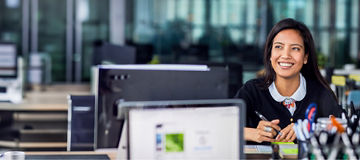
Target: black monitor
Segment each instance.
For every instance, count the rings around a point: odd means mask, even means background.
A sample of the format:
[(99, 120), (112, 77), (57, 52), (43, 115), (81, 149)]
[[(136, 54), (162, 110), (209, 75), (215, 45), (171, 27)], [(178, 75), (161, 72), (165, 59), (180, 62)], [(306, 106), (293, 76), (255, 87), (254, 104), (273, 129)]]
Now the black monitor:
[(94, 46), (93, 65), (97, 65), (106, 63), (115, 64), (134, 64), (136, 59), (136, 50), (134, 47), (130, 46), (122, 46), (100, 41), (101, 42), (96, 42), (95, 41)]
[(17, 77), (17, 55), (16, 44), (14, 43), (6, 43), (2, 42), (4, 43), (0, 43), (0, 78), (8, 78)]
[(117, 147), (122, 129), (123, 120), (117, 120), (117, 105), (123, 101), (143, 101), (168, 100), (223, 99), (228, 97), (228, 70), (224, 67), (214, 67), (208, 68), (207, 66), (171, 65), (110, 65), (108, 66), (99, 66), (98, 71), (98, 82), (96, 100), (97, 111), (96, 116), (96, 137), (95, 144), (96, 148), (110, 148)]

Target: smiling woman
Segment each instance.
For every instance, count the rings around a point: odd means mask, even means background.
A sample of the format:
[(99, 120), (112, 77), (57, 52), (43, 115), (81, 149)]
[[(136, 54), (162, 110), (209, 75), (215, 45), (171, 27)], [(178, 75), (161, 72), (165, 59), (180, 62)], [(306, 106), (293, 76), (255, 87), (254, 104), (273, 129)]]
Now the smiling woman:
[[(276, 79), (275, 83), (276, 87), (280, 93), (284, 96), (291, 96), (295, 92), (299, 85), (300, 71), (303, 65), (307, 63), (308, 53), (305, 53), (303, 41), (299, 31), (292, 29), (285, 29), (287, 30), (280, 31), (275, 37), (273, 41), (272, 53), (270, 59), (272, 67), (276, 73)], [(286, 86), (279, 84), (283, 84), (287, 82), (292, 82), (297, 84), (290, 84)]]
[[(309, 30), (303, 23), (290, 19), (283, 19), (274, 26), (269, 34), (265, 45), (264, 58), (265, 72), (264, 77), (248, 81), (237, 93), (236, 98), (242, 98), (246, 102), (247, 108), (247, 124), (245, 130), (244, 136), (246, 140), (260, 143), (265, 142), (272, 142), (276, 141), (291, 142), (297, 138), (292, 128), (295, 122), (299, 119), (304, 119), (307, 106), (313, 102), (318, 105), (316, 117), (327, 117), (331, 115), (339, 116), (341, 109), (337, 104), (337, 99), (320, 73), (318, 67), (314, 41)], [(260, 113), (270, 121), (261, 120), (254, 112)]]

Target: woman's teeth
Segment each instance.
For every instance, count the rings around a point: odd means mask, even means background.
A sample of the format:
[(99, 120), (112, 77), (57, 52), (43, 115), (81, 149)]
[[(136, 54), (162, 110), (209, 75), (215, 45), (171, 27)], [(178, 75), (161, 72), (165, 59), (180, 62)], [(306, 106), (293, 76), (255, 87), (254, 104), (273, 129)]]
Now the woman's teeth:
[(289, 67), (293, 65), (292, 63), (279, 63), (280, 66)]

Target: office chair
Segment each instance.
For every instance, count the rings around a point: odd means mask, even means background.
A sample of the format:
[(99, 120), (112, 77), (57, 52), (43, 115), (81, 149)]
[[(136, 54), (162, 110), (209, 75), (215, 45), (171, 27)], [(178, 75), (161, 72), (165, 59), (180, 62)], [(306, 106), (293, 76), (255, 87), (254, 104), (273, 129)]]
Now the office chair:
[(347, 105), (350, 105), (351, 101), (352, 101), (356, 110), (360, 109), (360, 90), (353, 90), (351, 91), (350, 91), (348, 96), (347, 99)]
[(99, 41), (95, 41), (93, 45), (94, 45), (93, 61), (93, 65), (97, 65), (106, 63), (117, 64), (134, 64), (136, 59), (136, 51), (135, 47), (129, 46), (124, 46), (112, 44), (108, 42)]

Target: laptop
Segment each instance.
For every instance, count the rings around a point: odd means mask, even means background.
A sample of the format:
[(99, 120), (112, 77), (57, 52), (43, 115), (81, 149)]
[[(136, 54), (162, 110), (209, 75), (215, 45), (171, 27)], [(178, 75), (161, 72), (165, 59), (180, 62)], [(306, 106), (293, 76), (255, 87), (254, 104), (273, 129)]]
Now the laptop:
[[(190, 100), (168, 101), (153, 101), (131, 102), (124, 102), (119, 105), (119, 110), (126, 111), (127, 147), (126, 158), (129, 159), (236, 159), (245, 158), (243, 151), (244, 142), (243, 137), (243, 130), (245, 123), (245, 104), (242, 100), (236, 99), (227, 99), (223, 100)], [(118, 146), (124, 148), (124, 146), (120, 145)], [(124, 157), (124, 155), (119, 156)]]

